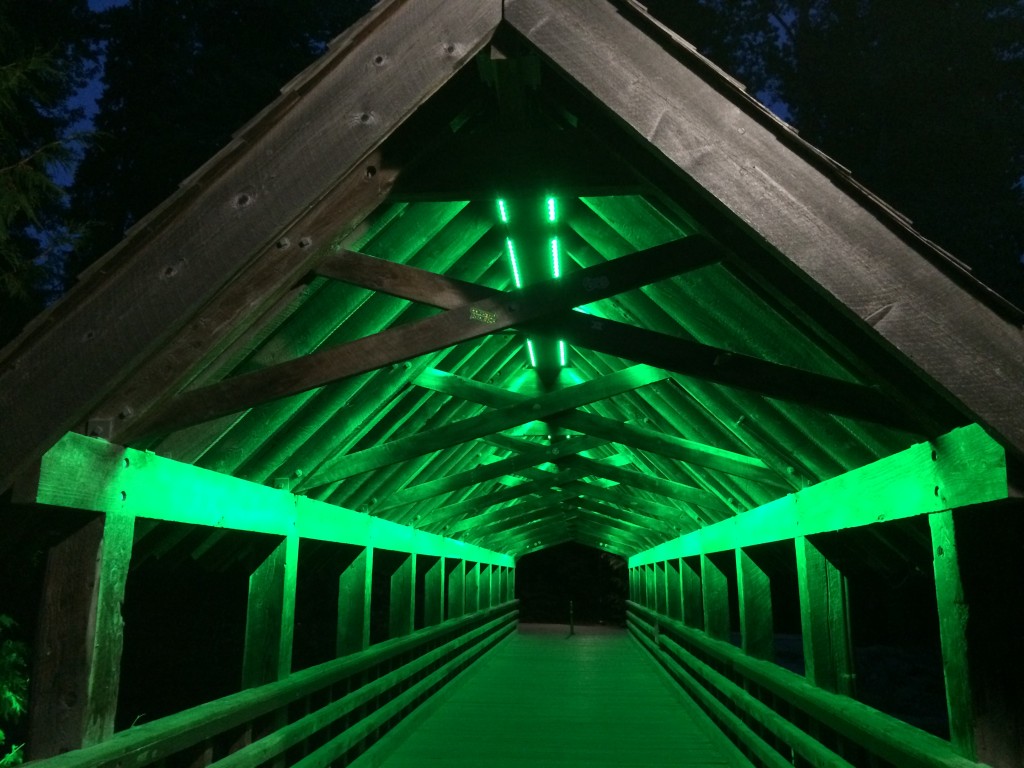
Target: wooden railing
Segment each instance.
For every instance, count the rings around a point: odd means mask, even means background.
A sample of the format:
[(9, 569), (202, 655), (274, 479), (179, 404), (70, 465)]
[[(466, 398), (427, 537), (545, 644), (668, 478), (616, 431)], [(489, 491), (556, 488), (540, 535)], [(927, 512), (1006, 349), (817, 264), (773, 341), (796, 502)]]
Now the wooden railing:
[(980, 765), (957, 754), (949, 743), (846, 696), (825, 691), (807, 682), (805, 678), (773, 663), (749, 657), (730, 643), (718, 640), (632, 601), (627, 603), (627, 619), (629, 630), (756, 765), (774, 768), (813, 766), (820, 768), (848, 768), (853, 765), (874, 768), (976, 768)]
[(154, 765), (165, 767), (214, 765), (218, 768), (251, 768), (262, 765), (326, 766), (359, 753), (439, 688), (511, 632), (517, 624), (519, 602), (515, 600), (372, 646), (364, 651), (294, 673), (284, 680), (247, 690), (117, 733), (103, 743), (28, 764), (40, 768), (132, 768)]

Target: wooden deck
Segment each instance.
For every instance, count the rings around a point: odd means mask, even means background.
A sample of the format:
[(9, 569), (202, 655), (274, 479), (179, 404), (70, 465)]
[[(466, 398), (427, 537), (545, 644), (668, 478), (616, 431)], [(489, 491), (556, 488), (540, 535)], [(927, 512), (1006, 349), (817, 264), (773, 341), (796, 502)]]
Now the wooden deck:
[(540, 766), (585, 765), (654, 768), (661, 766), (738, 766), (749, 765), (643, 650), (622, 630), (582, 627), (570, 638), (564, 625), (520, 625), (519, 631), (506, 640), (354, 764), (363, 768), (382, 765), (386, 768)]

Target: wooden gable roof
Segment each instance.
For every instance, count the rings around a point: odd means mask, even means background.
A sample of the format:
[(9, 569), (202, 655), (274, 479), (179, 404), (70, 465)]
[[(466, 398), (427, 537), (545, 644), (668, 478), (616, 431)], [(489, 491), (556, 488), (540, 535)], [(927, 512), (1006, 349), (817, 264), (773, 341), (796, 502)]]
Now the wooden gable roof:
[(71, 431), (514, 555), (571, 539), (628, 555), (763, 505), (976, 422), (1018, 459), (1024, 452), (1024, 348), (1020, 314), (746, 94), (740, 86), (630, 2), (531, 0), (397, 0), (380, 4), (214, 157), (2, 353), (0, 373), (0, 464), (4, 489)]

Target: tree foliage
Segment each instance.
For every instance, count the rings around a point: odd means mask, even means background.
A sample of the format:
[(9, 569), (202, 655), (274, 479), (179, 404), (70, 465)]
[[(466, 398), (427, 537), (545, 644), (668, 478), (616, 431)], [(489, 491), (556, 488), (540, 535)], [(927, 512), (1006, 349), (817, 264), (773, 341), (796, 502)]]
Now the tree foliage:
[(1024, 4), (1010, 0), (953, 0), (939, 4), (922, 0), (650, 0), (650, 9), (799, 128), (801, 135), (851, 169), (866, 186), (913, 220), (918, 230), (973, 267), (978, 276), (1024, 307), (1024, 130)]
[(278, 95), (279, 88), (325, 50), (327, 42), (365, 12), (372, 1), (324, 2), (317, 0), (132, 0), (125, 6), (111, 8), (100, 16), (106, 53), (105, 90), (96, 124), (98, 138), (80, 166), (74, 189), (74, 213), (86, 231), (73, 267), (79, 270), (114, 245), (128, 228), (171, 193), (184, 177), (229, 142), (232, 133)]
[(53, 178), (53, 173), (73, 160), (72, 126), (79, 116), (68, 100), (83, 82), (90, 69), (88, 15), (85, 0), (51, 0), (29, 3), (12, 0), (0, 0), (0, 345), (41, 307), (49, 289), (59, 288), (59, 238), (64, 229), (65, 194)]

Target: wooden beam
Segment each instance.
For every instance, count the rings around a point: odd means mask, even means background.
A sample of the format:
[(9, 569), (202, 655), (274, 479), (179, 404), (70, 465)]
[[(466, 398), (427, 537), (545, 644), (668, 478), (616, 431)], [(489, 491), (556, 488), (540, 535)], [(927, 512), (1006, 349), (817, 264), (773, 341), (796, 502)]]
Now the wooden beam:
[(448, 611), (447, 618), (452, 619), (457, 618), (465, 614), (466, 610), (466, 561), (460, 559), (453, 570), (449, 573), (448, 586)]
[(810, 682), (826, 690), (850, 696), (854, 696), (854, 661), (850, 622), (848, 584), (846, 577), (820, 550), (808, 537), (800, 536), (795, 539), (802, 636), (806, 676)]
[(633, 556), (631, 562), (637, 564), (708, 552), (716, 552), (871, 524), (1006, 498), (1009, 492), (1005, 450), (978, 425), (956, 429), (930, 442), (917, 444), (903, 451), (761, 506)]
[(724, 570), (725, 564), (713, 555), (702, 554), (700, 558), (702, 597), (704, 612), (704, 629), (710, 637), (721, 640), (728, 640), (730, 631), (730, 615), (728, 581)]
[[(570, 411), (558, 415), (559, 426), (624, 445), (650, 451), (697, 465), (777, 485), (783, 481), (759, 459), (654, 430), (581, 411)], [(526, 396), (488, 384), (467, 379), (444, 371), (431, 370), (423, 373), (415, 380), (418, 385), (492, 407), (499, 408), (525, 400)], [(652, 384), (665, 379), (669, 375), (655, 368), (638, 365), (632, 369), (648, 369)]]
[(332, 542), (384, 548), (399, 551), (513, 565), (510, 557), (392, 522), (157, 456), (151, 453), (118, 446), (98, 439), (70, 433), (43, 457), (36, 480), (19, 488), (19, 501), (109, 513), (122, 512), (144, 518), (286, 536), (293, 532), (300, 537)]
[(251, 688), (282, 680), (291, 673), (294, 627), (296, 583), (298, 563), (298, 536), (292, 535), (284, 538), (250, 576), (242, 674), (242, 688)]
[[(378, 165), (370, 156), (395, 129), (485, 46), (502, 18), (501, 2), (430, 0), (421, 4), (390, 3), (352, 28), (319, 62), (288, 84), (280, 98), (239, 131), (229, 145), (182, 184), (180, 191), (133, 227), (125, 241), (85, 275), (77, 288), (11, 346), (0, 368), (0, 410), (6, 420), (0, 445), (0, 489), (6, 489), (19, 472), (57, 441), (123, 380), (140, 360), (159, 348), (261, 253), (282, 243), (281, 237), (340, 181), (358, 174), (373, 188)], [(309, 124), (330, 124), (336, 129), (314, 141), (303, 140)], [(315, 250), (327, 239), (290, 242), (292, 247)], [(383, 54), (389, 66), (378, 68), (366, 63)], [(335, 233), (352, 224), (336, 221)], [(349, 98), (335, 98), (343, 90)]]
[(569, 273), (561, 278), (536, 283), (522, 289), (479, 300), (415, 322), (388, 328), (368, 337), (326, 348), (293, 360), (178, 394), (136, 428), (143, 434), (162, 434), (273, 400), (313, 389), (348, 377), (394, 364), (533, 320), (663, 280), (690, 269), (693, 261), (715, 250), (708, 239), (692, 236)]
[(750, 549), (736, 548), (736, 572), (741, 641), (741, 647), (749, 656), (770, 661), (774, 660), (775, 651), (771, 587), (770, 578), (757, 557)]
[(695, 513), (689, 505), (683, 508), (653, 501), (649, 498), (639, 496), (633, 493), (624, 485), (608, 487), (584, 481), (579, 481), (566, 486), (566, 490), (574, 490), (586, 497), (643, 513), (675, 526), (677, 533), (688, 533), (708, 523)]
[(702, 582), (702, 574), (700, 558), (696, 557), (686, 558), (679, 558), (680, 566), (683, 614), (683, 620), (686, 625), (700, 630), (704, 629), (705, 615)]
[[(503, 18), (589, 99), (598, 104), (637, 142), (646, 143), (680, 181), (737, 218), (769, 247), (756, 249), (757, 258), (799, 273), (845, 312), (864, 319), (884, 310), (884, 318), (872, 327), (860, 324), (866, 335), (879, 337), (959, 400), (1019, 452), (1024, 451), (1024, 342), (1018, 317), (1002, 317), (961, 287), (972, 283), (969, 277), (828, 159), (802, 140), (697, 53), (678, 42), (651, 36), (615, 3), (599, 0), (554, 5), (546, 0), (507, 0)], [(587, 45), (578, 45), (580, 29), (586, 30)], [(978, 360), (999, 360), (979, 371)]]
[(359, 652), (368, 648), (370, 644), (370, 635), (373, 562), (373, 548), (367, 545), (339, 576), (339, 595), (336, 655), (340, 656)]
[(132, 548), (134, 519), (130, 514), (114, 513), (95, 519), (52, 548), (47, 557), (36, 650), (31, 679), (31, 702), (29, 727), (31, 760), (50, 757), (103, 741), (113, 734), (119, 684), (123, 634), (122, 606)]
[(445, 582), (446, 566), (444, 557), (438, 559), (427, 571), (424, 578), (424, 607), (423, 616), (424, 626), (430, 627), (441, 623), (444, 619), (445, 591)]
[(413, 552), (403, 559), (401, 563), (390, 576), (389, 609), (389, 628), (388, 635), (389, 639), (404, 636), (412, 633), (414, 627), (417, 567), (417, 556)]
[(546, 394), (521, 400), (514, 404), (429, 431), (384, 443), (356, 453), (337, 456), (326, 462), (300, 485), (301, 490), (333, 482), (497, 432), (531, 421), (632, 390), (648, 380), (650, 369), (643, 367), (626, 369), (590, 381)]
[(666, 578), (666, 608), (665, 613), (668, 617), (681, 621), (683, 616), (682, 593), (682, 580), (680, 568), (680, 563), (678, 559), (665, 560)]

